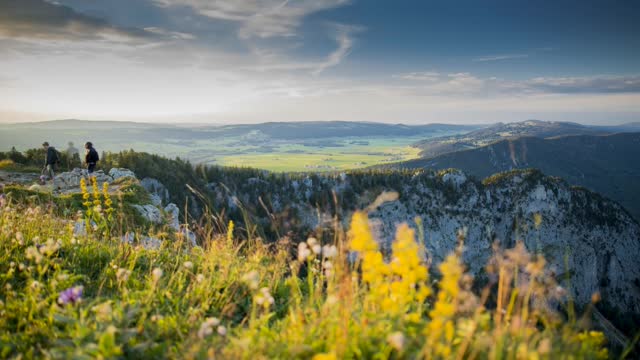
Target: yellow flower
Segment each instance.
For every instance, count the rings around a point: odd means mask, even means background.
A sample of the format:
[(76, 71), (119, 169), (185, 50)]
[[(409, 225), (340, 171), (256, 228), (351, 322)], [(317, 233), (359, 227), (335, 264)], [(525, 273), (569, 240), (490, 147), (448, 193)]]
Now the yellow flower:
[(312, 358), (312, 360), (337, 360), (337, 357), (332, 353), (318, 353), (320, 354), (315, 354)]

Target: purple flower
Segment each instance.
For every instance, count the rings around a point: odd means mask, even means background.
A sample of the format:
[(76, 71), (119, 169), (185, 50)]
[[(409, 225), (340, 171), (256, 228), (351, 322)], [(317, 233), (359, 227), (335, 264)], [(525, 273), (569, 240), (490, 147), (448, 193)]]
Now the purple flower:
[(76, 286), (67, 289), (61, 292), (58, 299), (58, 303), (62, 304), (62, 305), (78, 303), (82, 299), (83, 286)]

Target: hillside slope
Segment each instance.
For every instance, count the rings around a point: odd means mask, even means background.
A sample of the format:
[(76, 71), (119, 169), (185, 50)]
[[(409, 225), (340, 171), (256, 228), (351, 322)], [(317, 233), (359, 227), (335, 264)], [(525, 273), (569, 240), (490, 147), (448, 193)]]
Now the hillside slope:
[(554, 122), (535, 120), (529, 120), (524, 122), (504, 123), (500, 123), (470, 132), (466, 134), (426, 139), (413, 145), (422, 150), (420, 155), (425, 158), (429, 158), (453, 152), (477, 148), (483, 146), (505, 139), (513, 139), (521, 137), (530, 137), (547, 138), (572, 135), (587, 135), (605, 134), (613, 132), (626, 132), (630, 128), (622, 127), (616, 131), (614, 127), (605, 128), (603, 127), (592, 127), (575, 123), (565, 122)]
[(572, 184), (586, 187), (619, 202), (634, 215), (635, 219), (640, 219), (640, 149), (640, 133), (623, 133), (604, 136), (572, 136), (549, 139), (529, 137), (501, 141), (476, 149), (446, 154), (428, 159), (420, 159), (394, 164), (388, 167), (399, 169), (410, 169), (423, 168), (438, 169), (457, 168), (477, 177), (483, 178), (495, 173), (522, 168), (537, 168), (546, 174), (561, 177)]

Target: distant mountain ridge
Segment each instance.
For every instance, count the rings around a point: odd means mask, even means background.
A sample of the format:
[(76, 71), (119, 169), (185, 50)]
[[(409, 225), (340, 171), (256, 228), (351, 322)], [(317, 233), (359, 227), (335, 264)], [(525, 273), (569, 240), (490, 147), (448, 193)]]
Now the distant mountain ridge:
[(500, 123), (472, 131), (465, 134), (426, 139), (413, 145), (421, 149), (421, 156), (425, 158), (429, 158), (448, 153), (476, 148), (487, 145), (500, 140), (517, 138), (525, 136), (530, 136), (542, 138), (548, 138), (561, 136), (578, 135), (599, 135), (623, 131), (628, 131), (630, 127), (616, 126), (602, 127), (582, 125), (582, 124), (567, 122), (553, 122), (537, 120), (526, 120), (528, 121), (509, 123)]
[(546, 139), (531, 137), (503, 140), (479, 148), (449, 153), (426, 159), (419, 159), (383, 166), (383, 168), (402, 169), (428, 168), (437, 170), (451, 168), (461, 169), (471, 175), (481, 178), (497, 173), (514, 169), (537, 168), (547, 175), (558, 176), (573, 184), (589, 188), (621, 203), (636, 219), (640, 219), (640, 154), (640, 133), (620, 133), (611, 135), (585, 135), (558, 137)]

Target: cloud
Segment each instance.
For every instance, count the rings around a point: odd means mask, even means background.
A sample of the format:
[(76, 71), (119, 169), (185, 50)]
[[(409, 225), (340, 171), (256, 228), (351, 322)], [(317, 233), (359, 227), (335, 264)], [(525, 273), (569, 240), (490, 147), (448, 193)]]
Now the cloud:
[(543, 92), (572, 94), (570, 93), (631, 93), (640, 92), (640, 76), (612, 76), (600, 75), (602, 76), (580, 77), (539, 77), (528, 80), (524, 83), (528, 88)]
[(348, 0), (246, 0), (155, 0), (156, 4), (163, 7), (178, 6), (187, 6), (192, 8), (200, 14), (210, 18), (241, 23), (237, 34), (242, 38), (254, 38), (287, 37), (296, 35), (296, 30), (301, 24), (303, 18), (310, 14), (348, 4)]
[(253, 54), (258, 58), (261, 63), (251, 69), (263, 72), (266, 71), (278, 71), (307, 70), (314, 75), (318, 75), (327, 69), (338, 65), (348, 56), (355, 42), (353, 33), (365, 30), (363, 27), (338, 24), (333, 24), (330, 35), (337, 44), (337, 48), (327, 55), (324, 59), (317, 61), (293, 61), (272, 50), (259, 48), (253, 48)]
[(88, 40), (97, 39), (113, 41), (124, 41), (139, 40), (151, 35), (143, 30), (132, 28), (122, 28), (114, 26), (104, 20), (79, 13), (69, 7), (42, 0), (1, 0), (0, 5), (0, 37), (9, 38), (81, 40)]
[(438, 81), (441, 77), (441, 73), (430, 71), (425, 72), (413, 72), (405, 74), (394, 75), (393, 77), (395, 78), (407, 80), (418, 81), (429, 82), (433, 82)]
[(530, 54), (505, 54), (501, 55), (496, 55), (484, 56), (473, 59), (472, 61), (477, 62), (486, 62), (495, 61), (508, 60), (517, 59), (528, 58)]
[(594, 94), (617, 93), (640, 93), (640, 76), (613, 76), (603, 75), (587, 77), (540, 77), (523, 80), (507, 80), (494, 77), (484, 78), (478, 77), (470, 73), (459, 73), (443, 74), (436, 72), (412, 72), (404, 74), (393, 75), (394, 78), (409, 81), (409, 88), (421, 93), (432, 95), (466, 95), (485, 96), (510, 94), (515, 95), (538, 94), (561, 94), (590, 93)]

